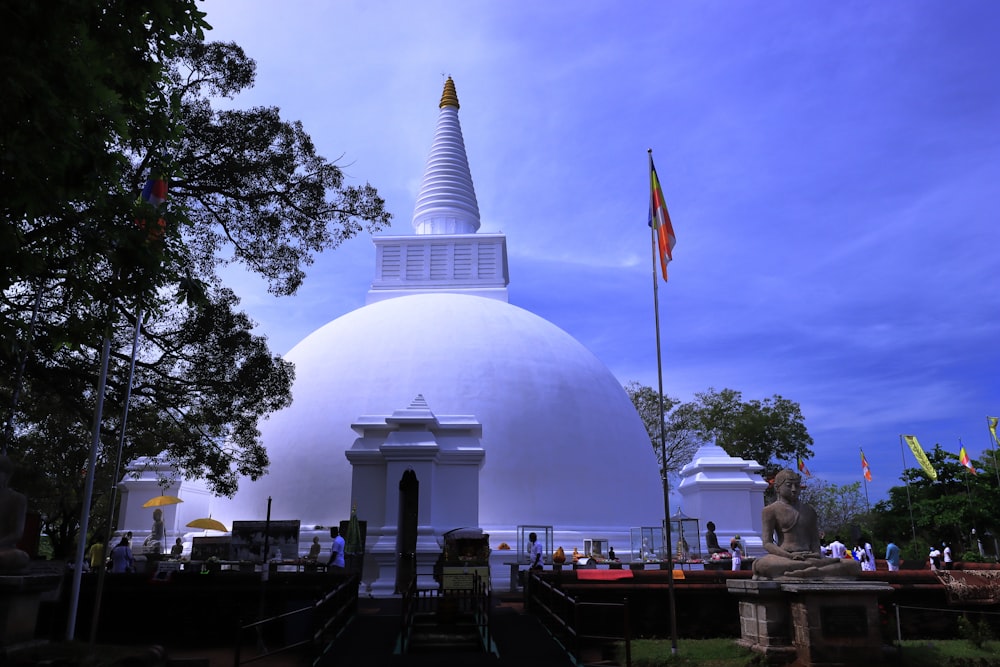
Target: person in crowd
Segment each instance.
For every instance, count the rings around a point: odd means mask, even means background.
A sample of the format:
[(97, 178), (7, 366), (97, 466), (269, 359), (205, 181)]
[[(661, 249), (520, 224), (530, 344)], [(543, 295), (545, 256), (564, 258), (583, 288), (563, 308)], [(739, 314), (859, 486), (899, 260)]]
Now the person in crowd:
[(118, 544), (111, 551), (111, 573), (120, 574), (134, 571), (134, 559), (132, 551), (129, 544), (128, 538), (123, 536)]
[(305, 559), (313, 562), (317, 561), (319, 557), (321, 552), (321, 547), (320, 542), (318, 536), (314, 536), (311, 544), (310, 549)]
[(857, 546), (855, 550), (856, 558), (861, 564), (862, 571), (875, 571), (876, 566), (873, 548), (869, 540), (865, 536), (858, 539)]
[(847, 549), (845, 544), (841, 541), (839, 536), (835, 536), (833, 541), (829, 545), (830, 557), (832, 558), (843, 559), (847, 557)]
[(885, 558), (887, 562), (888, 571), (898, 571), (900, 567), (900, 557), (901, 555), (899, 547), (895, 544), (894, 540), (890, 539), (886, 547), (886, 553)]
[(175, 541), (175, 544), (171, 548), (171, 557), (179, 559), (183, 553), (183, 544), (182, 540), (179, 536)]
[(949, 570), (953, 569), (953, 562), (952, 551), (950, 545), (946, 542), (942, 542), (942, 561), (944, 570)]
[(103, 535), (99, 532), (96, 536), (87, 553), (87, 559), (89, 563), (90, 571), (97, 572), (104, 566), (105, 556), (105, 547)]
[(929, 564), (931, 570), (937, 570), (941, 569), (941, 551), (935, 546), (931, 546), (929, 553)]
[(542, 546), (538, 541), (537, 535), (534, 531), (529, 534), (529, 569), (535, 570), (539, 570), (543, 569), (543, 550)]
[(739, 535), (736, 535), (731, 541), (731, 567), (732, 571), (739, 571), (742, 567), (742, 563), (743, 547), (741, 539)]
[(333, 542), (331, 548), (331, 554), (327, 564), (328, 571), (343, 571), (346, 566), (345, 561), (345, 540), (339, 533), (338, 527), (331, 527), (331, 534), (333, 537)]

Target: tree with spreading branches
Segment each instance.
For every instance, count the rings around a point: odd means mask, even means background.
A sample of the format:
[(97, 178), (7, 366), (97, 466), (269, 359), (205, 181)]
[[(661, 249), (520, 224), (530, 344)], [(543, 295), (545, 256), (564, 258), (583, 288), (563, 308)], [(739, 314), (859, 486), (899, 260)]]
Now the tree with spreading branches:
[[(122, 0), (67, 0), (56, 13), (35, 2), (9, 8), (0, 54), (11, 76), (2, 115), (0, 194), (0, 392), (5, 413), (4, 448), (20, 467), (15, 479), (40, 513), (59, 554), (67, 553), (76, 537), (104, 339), (111, 347), (95, 488), (110, 488), (120, 443), (125, 464), (142, 456), (163, 456), (182, 477), (203, 477), (217, 494), (232, 495), (241, 476), (256, 480), (269, 463), (257, 429), (261, 419), (290, 403), (293, 367), (271, 352), (218, 274), (219, 267), (234, 262), (263, 277), (274, 295), (294, 295), (315, 255), (360, 233), (385, 229), (391, 218), (373, 186), (348, 184), (340, 168), (322, 157), (300, 123), (283, 120), (277, 108), (218, 109), (217, 98), (232, 98), (254, 83), (255, 64), (237, 44), (204, 41), (205, 19), (192, 0), (135, 4)], [(165, 203), (141, 197), (142, 187), (161, 178), (167, 187)], [(140, 323), (133, 381), (129, 372), (136, 323)], [(98, 496), (94, 514), (111, 511)], [(126, 398), (131, 393), (128, 421), (122, 424)]]

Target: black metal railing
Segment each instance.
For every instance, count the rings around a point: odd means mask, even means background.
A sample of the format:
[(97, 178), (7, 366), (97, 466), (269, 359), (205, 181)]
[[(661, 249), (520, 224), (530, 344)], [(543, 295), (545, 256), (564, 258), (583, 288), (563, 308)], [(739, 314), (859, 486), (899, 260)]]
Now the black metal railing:
[[(359, 579), (358, 575), (352, 574), (312, 605), (259, 620), (240, 626), (237, 632), (234, 654), (234, 667), (252, 663), (275, 655), (301, 651), (308, 655), (312, 664), (316, 664), (330, 649), (334, 640), (354, 617), (357, 611)], [(257, 639), (279, 623), (292, 624), (299, 618), (311, 629), (305, 639), (284, 643), (273, 648), (260, 648), (255, 655), (244, 658), (241, 653), (244, 641), (251, 632)]]
[(415, 577), (402, 597), (402, 604), (399, 652), (404, 654), (408, 652), (418, 616), (435, 615), (449, 613), (471, 615), (484, 651), (489, 652), (492, 647), (489, 619), (490, 615), (490, 589), (489, 582), (477, 573), (472, 573), (469, 586), (461, 588), (444, 588), (422, 589), (417, 587)]
[(631, 627), (628, 598), (619, 603), (609, 602), (590, 602), (577, 600), (535, 572), (528, 571), (526, 604), (529, 611), (536, 614), (553, 635), (575, 659), (580, 664), (582, 652), (588, 642), (621, 641), (624, 645), (626, 667), (631, 667)]

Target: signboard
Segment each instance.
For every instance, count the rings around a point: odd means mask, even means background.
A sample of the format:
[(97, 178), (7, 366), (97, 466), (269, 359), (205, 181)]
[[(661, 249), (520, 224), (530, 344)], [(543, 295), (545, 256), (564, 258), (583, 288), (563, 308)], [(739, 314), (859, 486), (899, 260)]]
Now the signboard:
[[(272, 520), (268, 523), (264, 521), (234, 521), (232, 527), (232, 560), (258, 562), (277, 559), (279, 552), (281, 559), (298, 559), (300, 520)], [(267, 558), (264, 557), (265, 530), (267, 535), (268, 551)]]
[(195, 561), (204, 561), (214, 557), (221, 561), (227, 561), (232, 560), (231, 551), (231, 539), (228, 535), (223, 537), (194, 537), (192, 541), (192, 548), (190, 560)]

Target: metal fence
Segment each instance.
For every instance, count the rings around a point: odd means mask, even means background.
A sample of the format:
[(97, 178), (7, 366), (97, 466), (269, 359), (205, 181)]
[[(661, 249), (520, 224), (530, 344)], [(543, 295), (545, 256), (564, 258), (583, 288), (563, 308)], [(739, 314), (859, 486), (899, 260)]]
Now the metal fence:
[[(316, 664), (331, 648), (333, 641), (355, 615), (357, 610), (359, 579), (358, 575), (354, 574), (341, 582), (333, 589), (312, 605), (242, 625), (237, 632), (234, 654), (234, 667), (252, 663), (275, 655), (302, 651), (309, 655), (312, 664)], [(283, 642), (272, 648), (265, 647), (261, 639), (268, 629), (283, 624), (287, 626), (298, 622), (310, 629), (304, 639)], [(243, 658), (242, 649), (244, 642), (252, 632), (261, 647), (254, 656)]]
[(619, 603), (582, 601), (575, 599), (534, 572), (529, 572), (527, 582), (526, 603), (531, 611), (539, 616), (545, 626), (573, 655), (577, 662), (582, 664), (582, 652), (588, 643), (597, 642), (620, 641), (624, 643), (626, 667), (631, 667), (631, 628), (628, 598)]

